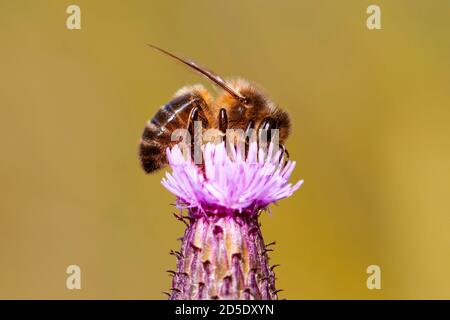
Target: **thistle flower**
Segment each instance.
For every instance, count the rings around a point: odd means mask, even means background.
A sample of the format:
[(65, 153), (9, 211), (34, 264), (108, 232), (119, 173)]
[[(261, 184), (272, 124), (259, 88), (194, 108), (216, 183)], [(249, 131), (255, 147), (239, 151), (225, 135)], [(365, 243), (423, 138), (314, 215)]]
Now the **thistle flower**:
[(200, 167), (189, 157), (184, 156), (181, 148), (177, 144), (166, 152), (172, 171), (162, 180), (162, 184), (177, 197), (177, 206), (180, 210), (187, 209), (188, 216), (176, 216), (181, 220), (189, 220), (182, 242), (181, 252), (172, 252), (177, 258), (176, 271), (171, 271), (173, 278), (170, 299), (176, 300), (227, 299), (257, 299), (272, 300), (278, 298), (275, 286), (274, 266), (269, 266), (267, 253), (272, 250), (264, 242), (258, 220), (260, 213), (268, 209), (270, 204), (293, 194), (301, 185), (303, 180), (293, 185), (288, 181), (296, 162), (285, 161), (281, 150), (275, 151), (272, 143), (267, 150), (258, 147), (257, 142), (251, 142), (246, 157), (241, 149), (232, 145), (228, 149), (223, 142), (218, 144), (209, 143), (202, 146), (203, 163)]

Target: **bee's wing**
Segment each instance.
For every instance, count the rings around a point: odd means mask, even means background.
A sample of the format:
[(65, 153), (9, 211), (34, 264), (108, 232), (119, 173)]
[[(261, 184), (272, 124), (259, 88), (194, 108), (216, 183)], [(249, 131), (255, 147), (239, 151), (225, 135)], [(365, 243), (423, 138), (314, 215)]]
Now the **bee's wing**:
[(181, 58), (163, 49), (149, 43), (148, 46), (161, 52), (177, 60), (191, 68), (195, 70), (207, 78), (226, 91), (235, 98), (244, 103), (247, 101), (241, 94), (230, 87), (221, 77), (207, 69), (198, 65), (197, 63), (191, 60)]

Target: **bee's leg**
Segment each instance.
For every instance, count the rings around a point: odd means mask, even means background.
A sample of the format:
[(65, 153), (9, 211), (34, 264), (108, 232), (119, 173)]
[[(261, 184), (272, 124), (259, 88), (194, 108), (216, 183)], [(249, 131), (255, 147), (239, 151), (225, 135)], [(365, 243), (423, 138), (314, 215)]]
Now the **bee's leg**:
[(195, 122), (200, 120), (199, 119), (199, 114), (202, 110), (197, 106), (191, 110), (188, 121), (188, 131), (190, 135), (190, 150), (191, 154), (190, 155), (192, 159), (193, 160), (194, 160), (195, 152), (195, 145), (197, 142), (195, 138), (199, 139), (195, 136)]
[(254, 120), (250, 120), (247, 125), (247, 126), (245, 130), (245, 156), (246, 158), (248, 153), (250, 140), (251, 139), (254, 133), (253, 131), (254, 131), (255, 122)]
[(194, 122), (199, 120), (199, 113), (200, 109), (197, 105), (196, 107), (193, 107), (190, 113), (187, 126), (190, 134), (193, 135), (194, 131)]
[(272, 134), (271, 130), (274, 129), (278, 129), (278, 125), (277, 121), (274, 118), (268, 117), (264, 119), (263, 120), (259, 126), (258, 130), (259, 136), (259, 141), (263, 141), (262, 136), (263, 138), (265, 133), (266, 138), (265, 142), (269, 145), (271, 142), (272, 138)]
[[(271, 130), (274, 129), (278, 129), (279, 131), (279, 125), (278, 121), (270, 117), (266, 117), (261, 123), (259, 127), (260, 138), (260, 140), (262, 135), (264, 132), (262, 131), (266, 131), (266, 140), (268, 146), (271, 142), (272, 138), (272, 134)], [(282, 151), (280, 155), (280, 161), (284, 154), (286, 154), (286, 160), (290, 159), (289, 158), (289, 154), (285, 146), (279, 143), (279, 147)]]
[(280, 154), (280, 162), (284, 154), (285, 156), (286, 154), (285, 162), (289, 160), (290, 156), (288, 151), (284, 145), (280, 144), (279, 143), (279, 148), (283, 151)]
[(218, 126), (220, 131), (225, 135), (226, 131), (228, 128), (228, 119), (226, 110), (227, 109), (221, 108), (219, 112), (218, 119)]

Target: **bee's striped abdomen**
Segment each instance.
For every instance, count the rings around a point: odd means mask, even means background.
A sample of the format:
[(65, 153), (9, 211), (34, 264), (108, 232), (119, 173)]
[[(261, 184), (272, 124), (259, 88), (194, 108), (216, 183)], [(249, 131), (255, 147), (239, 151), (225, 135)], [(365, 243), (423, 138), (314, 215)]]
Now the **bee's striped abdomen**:
[(139, 155), (143, 169), (148, 173), (153, 172), (163, 167), (167, 164), (166, 153), (166, 148), (174, 145), (177, 141), (171, 141), (173, 131), (180, 128), (187, 129), (191, 110), (196, 106), (205, 109), (207, 105), (201, 95), (197, 92), (193, 91), (180, 96), (176, 97), (170, 102), (160, 108), (152, 119), (146, 123), (142, 136), (139, 148)]

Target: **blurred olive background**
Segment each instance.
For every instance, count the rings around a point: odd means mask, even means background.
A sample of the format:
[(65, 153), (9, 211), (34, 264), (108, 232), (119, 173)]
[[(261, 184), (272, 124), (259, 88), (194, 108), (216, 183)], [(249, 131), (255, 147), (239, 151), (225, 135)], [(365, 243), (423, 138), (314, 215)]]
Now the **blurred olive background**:
[[(292, 159), (299, 161), (293, 179), (305, 178), (305, 184), (295, 195), (273, 207), (273, 215), (261, 218), (266, 241), (278, 241), (270, 262), (282, 264), (277, 273), (281, 299), (365, 299), (450, 298), (450, 206), (449, 202), (450, 156), (450, 1), (363, 1), (131, 1), (22, 1), (0, 0), (0, 99), (1, 106), (0, 211), (0, 298), (119, 299), (166, 299), (162, 292), (171, 286), (165, 270), (175, 268), (175, 259), (167, 253), (178, 247), (184, 227), (171, 216), (173, 196), (160, 185), (161, 173), (147, 177), (139, 167), (136, 148), (145, 123), (183, 85), (197, 83), (210, 84), (181, 65), (150, 49), (144, 43), (153, 43), (200, 62), (225, 77), (242, 76), (262, 85), (274, 100), (291, 114), (294, 127), (288, 146)], [(382, 7), (382, 30), (369, 31), (366, 27), (366, 7), (374, 2)], [(66, 268), (75, 263), (82, 269), (82, 290), (66, 290)], [(382, 269), (382, 291), (366, 289), (366, 268), (373, 263)], [(81, 7), (82, 30), (66, 29), (66, 6), (75, 3)]]

